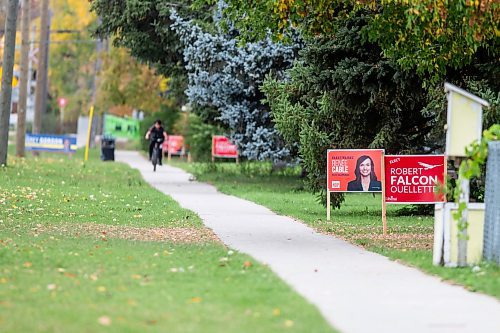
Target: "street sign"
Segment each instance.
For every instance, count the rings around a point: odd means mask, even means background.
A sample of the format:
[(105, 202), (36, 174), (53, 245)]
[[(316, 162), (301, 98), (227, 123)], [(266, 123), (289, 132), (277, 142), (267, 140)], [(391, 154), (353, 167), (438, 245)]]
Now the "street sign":
[(67, 99), (63, 97), (59, 97), (61, 98), (58, 98), (58, 103), (61, 108), (64, 108), (67, 104)]
[(444, 155), (386, 155), (385, 160), (385, 199), (387, 203), (412, 203), (417, 204), (445, 202), (444, 186), (446, 171), (446, 160)]

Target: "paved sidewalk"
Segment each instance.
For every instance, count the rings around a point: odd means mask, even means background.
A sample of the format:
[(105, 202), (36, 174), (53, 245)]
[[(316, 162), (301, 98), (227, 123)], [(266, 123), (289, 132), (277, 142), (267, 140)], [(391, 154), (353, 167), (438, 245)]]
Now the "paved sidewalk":
[(317, 307), (328, 321), (342, 332), (367, 332), (400, 333), (449, 332), (500, 333), (500, 302), (494, 298), (470, 292), (460, 287), (441, 282), (438, 278), (426, 275), (415, 269), (393, 262), (380, 255), (369, 252), (333, 237), (320, 234), (293, 219), (277, 215), (266, 208), (248, 201), (219, 193), (210, 185), (189, 181), (190, 175), (179, 169), (167, 166), (160, 167), (158, 172), (153, 173), (151, 164), (136, 152), (117, 151), (117, 161), (122, 161), (140, 170), (145, 180), (161, 191), (171, 196), (184, 207), (197, 213), (210, 228), (230, 247), (245, 253), (266, 264), (285, 281)]

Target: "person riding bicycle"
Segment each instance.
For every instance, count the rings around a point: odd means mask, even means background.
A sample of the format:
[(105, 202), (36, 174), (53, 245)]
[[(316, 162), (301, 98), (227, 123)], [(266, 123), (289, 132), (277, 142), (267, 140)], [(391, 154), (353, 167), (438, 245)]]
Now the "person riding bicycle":
[(149, 160), (151, 160), (154, 146), (157, 141), (159, 144), (159, 152), (160, 150), (159, 159), (159, 165), (162, 165), (162, 145), (165, 140), (167, 140), (167, 134), (163, 127), (162, 128), (162, 123), (160, 119), (156, 120), (154, 124), (147, 132), (145, 136), (146, 140), (150, 139), (149, 154)]

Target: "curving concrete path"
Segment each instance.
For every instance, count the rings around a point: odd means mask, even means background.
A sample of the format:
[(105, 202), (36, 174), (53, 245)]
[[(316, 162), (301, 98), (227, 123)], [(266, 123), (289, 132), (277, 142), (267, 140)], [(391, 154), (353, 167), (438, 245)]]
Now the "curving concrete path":
[(404, 333), (445, 332), (500, 333), (500, 302), (494, 298), (470, 292), (461, 287), (450, 285), (414, 269), (389, 260), (385, 257), (372, 253), (330, 236), (320, 234), (293, 219), (277, 215), (266, 208), (248, 201), (220, 193), (211, 185), (189, 181), (190, 175), (179, 169), (163, 165), (157, 173), (153, 173), (151, 164), (136, 152), (117, 151), (116, 156), (118, 161), (128, 163), (131, 167), (139, 169), (145, 180), (159, 190), (175, 199), (180, 205), (197, 213), (208, 226), (230, 247), (245, 253), (266, 264), (285, 281), (319, 309), (325, 318), (340, 331), (349, 333), (362, 332)]

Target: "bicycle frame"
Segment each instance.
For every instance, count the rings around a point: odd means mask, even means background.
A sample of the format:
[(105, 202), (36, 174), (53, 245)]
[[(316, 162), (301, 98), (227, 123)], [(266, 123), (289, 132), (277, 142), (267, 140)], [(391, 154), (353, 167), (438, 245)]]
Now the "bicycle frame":
[(156, 167), (159, 161), (160, 156), (158, 155), (161, 154), (160, 145), (159, 147), (160, 143), (159, 142), (155, 142), (155, 144), (153, 148), (152, 156), (151, 160), (153, 165), (153, 169), (154, 173), (156, 171)]

